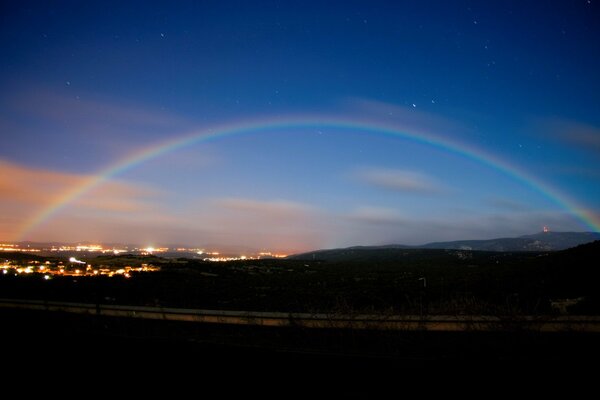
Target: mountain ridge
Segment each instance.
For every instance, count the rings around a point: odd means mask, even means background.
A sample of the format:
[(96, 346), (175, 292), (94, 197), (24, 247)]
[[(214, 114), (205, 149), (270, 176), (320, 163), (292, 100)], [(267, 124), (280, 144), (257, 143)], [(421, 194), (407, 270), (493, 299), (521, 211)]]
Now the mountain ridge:
[(414, 246), (399, 244), (392, 244), (377, 246), (353, 246), (344, 248), (322, 249), (288, 256), (292, 259), (299, 259), (336, 258), (343, 253), (345, 259), (354, 253), (358, 253), (410, 249), (416, 250), (424, 249), (483, 251), (504, 252), (545, 251), (556, 251), (565, 250), (580, 245), (600, 240), (600, 233), (596, 232), (538, 232), (538, 233), (516, 237), (510, 237), (476, 240), (464, 240), (441, 242), (433, 242)]

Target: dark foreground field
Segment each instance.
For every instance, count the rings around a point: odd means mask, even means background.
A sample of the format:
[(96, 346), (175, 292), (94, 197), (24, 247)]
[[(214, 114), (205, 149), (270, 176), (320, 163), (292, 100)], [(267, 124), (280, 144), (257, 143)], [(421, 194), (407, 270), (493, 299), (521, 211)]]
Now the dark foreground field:
[(535, 368), (562, 367), (569, 365), (595, 363), (600, 355), (600, 339), (598, 333), (564, 332), (556, 333), (524, 331), (488, 332), (377, 331), (344, 329), (320, 329), (296, 327), (270, 327), (227, 325), (69, 314), (60, 312), (0, 309), (2, 324), (3, 363), (40, 367), (51, 367), (58, 362), (94, 369), (114, 366), (123, 369), (139, 368), (160, 369), (168, 365), (191, 365), (204, 371), (233, 371), (254, 374), (259, 362), (261, 371), (280, 374), (307, 372), (320, 376), (328, 371), (344, 372), (349, 375), (366, 375), (419, 368), (489, 367), (520, 368), (524, 366)]
[(546, 332), (519, 330), (488, 332), (390, 331), (230, 325), (74, 314), (62, 312), (0, 309), (0, 344), (3, 379), (12, 385), (20, 378), (41, 388), (38, 382), (50, 382), (44, 391), (76, 393), (75, 388), (102, 393), (128, 393), (138, 395), (166, 389), (169, 396), (191, 390), (212, 395), (241, 395), (260, 394), (262, 398), (286, 398), (332, 396), (371, 398), (398, 392), (414, 393), (418, 390), (434, 393), (479, 393), (477, 387), (485, 383), (500, 386), (495, 390), (533, 389), (536, 394), (555, 391), (557, 387), (572, 393), (593, 385), (597, 362), (600, 358), (600, 334), (577, 332)]

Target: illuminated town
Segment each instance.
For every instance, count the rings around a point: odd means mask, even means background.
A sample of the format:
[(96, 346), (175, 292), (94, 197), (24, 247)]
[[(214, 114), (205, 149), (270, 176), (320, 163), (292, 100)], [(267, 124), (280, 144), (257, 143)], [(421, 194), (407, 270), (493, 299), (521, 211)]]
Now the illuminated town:
[(121, 268), (113, 268), (106, 266), (101, 266), (96, 268), (89, 264), (71, 257), (67, 263), (61, 261), (57, 262), (47, 261), (43, 262), (37, 261), (29, 261), (24, 263), (4, 261), (0, 267), (3, 275), (12, 274), (16, 276), (23, 274), (42, 274), (44, 279), (48, 280), (55, 276), (107, 276), (111, 277), (116, 275), (128, 278), (135, 272), (148, 272), (159, 271), (160, 268), (152, 265), (144, 264), (138, 267), (128, 266)]
[[(47, 246), (29, 244), (24, 246), (19, 244), (5, 243), (0, 243), (0, 252), (10, 253), (34, 253), (37, 257), (49, 256), (54, 261), (16, 261), (4, 260), (0, 266), (3, 275), (14, 274), (15, 276), (33, 274), (40, 274), (47, 280), (55, 276), (118, 276), (129, 278), (135, 273), (159, 271), (160, 267), (147, 263), (136, 266), (129, 265), (121, 267), (117, 267), (106, 265), (97, 265), (92, 261), (85, 261), (86, 257), (94, 258), (101, 255), (121, 255), (150, 256), (155, 255), (166, 258), (182, 257), (198, 259), (208, 262), (223, 262), (241, 260), (253, 260), (275, 258), (283, 258), (288, 255), (265, 251), (248, 255), (237, 255), (225, 254), (215, 251), (206, 251), (200, 248), (177, 247), (171, 248), (166, 247), (104, 246), (100, 244), (52, 245)], [(55, 256), (64, 257), (64, 261), (56, 261)]]

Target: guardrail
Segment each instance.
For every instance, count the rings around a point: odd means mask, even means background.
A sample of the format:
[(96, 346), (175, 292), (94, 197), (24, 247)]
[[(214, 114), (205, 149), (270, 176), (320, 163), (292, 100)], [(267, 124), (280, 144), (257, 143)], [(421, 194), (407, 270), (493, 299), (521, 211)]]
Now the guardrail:
[(320, 313), (316, 314), (298, 313), (209, 310), (117, 305), (61, 302), (34, 300), (8, 299), (0, 299), (0, 308), (61, 312), (111, 317), (135, 318), (174, 321), (183, 321), (204, 323), (247, 325), (273, 327), (294, 327), (340, 329), (358, 329), (412, 331), (418, 330), (427, 331), (508, 331), (521, 330), (547, 332), (573, 332), (600, 333), (600, 316), (504, 316), (466, 315), (395, 315), (357, 314), (353, 315)]

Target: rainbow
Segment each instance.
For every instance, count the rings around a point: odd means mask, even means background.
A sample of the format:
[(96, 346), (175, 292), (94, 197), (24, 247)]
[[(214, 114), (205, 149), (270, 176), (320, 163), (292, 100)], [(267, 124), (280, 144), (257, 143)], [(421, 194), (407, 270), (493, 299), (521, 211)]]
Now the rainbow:
[(468, 158), (497, 170), (532, 188), (545, 196), (579, 219), (582, 223), (593, 231), (600, 231), (600, 221), (596, 221), (593, 215), (579, 206), (574, 200), (518, 168), (483, 150), (462, 143), (451, 141), (439, 136), (424, 132), (408, 131), (401, 128), (372, 121), (356, 120), (345, 117), (315, 116), (291, 116), (248, 121), (199, 130), (135, 151), (118, 161), (102, 170), (79, 185), (64, 192), (56, 201), (27, 220), (17, 234), (16, 240), (23, 240), (36, 228), (46, 222), (67, 206), (91, 190), (112, 178), (149, 160), (191, 145), (231, 136), (267, 131), (296, 128), (315, 128), (319, 129), (330, 128), (370, 132), (408, 139), (436, 147), (455, 154)]

